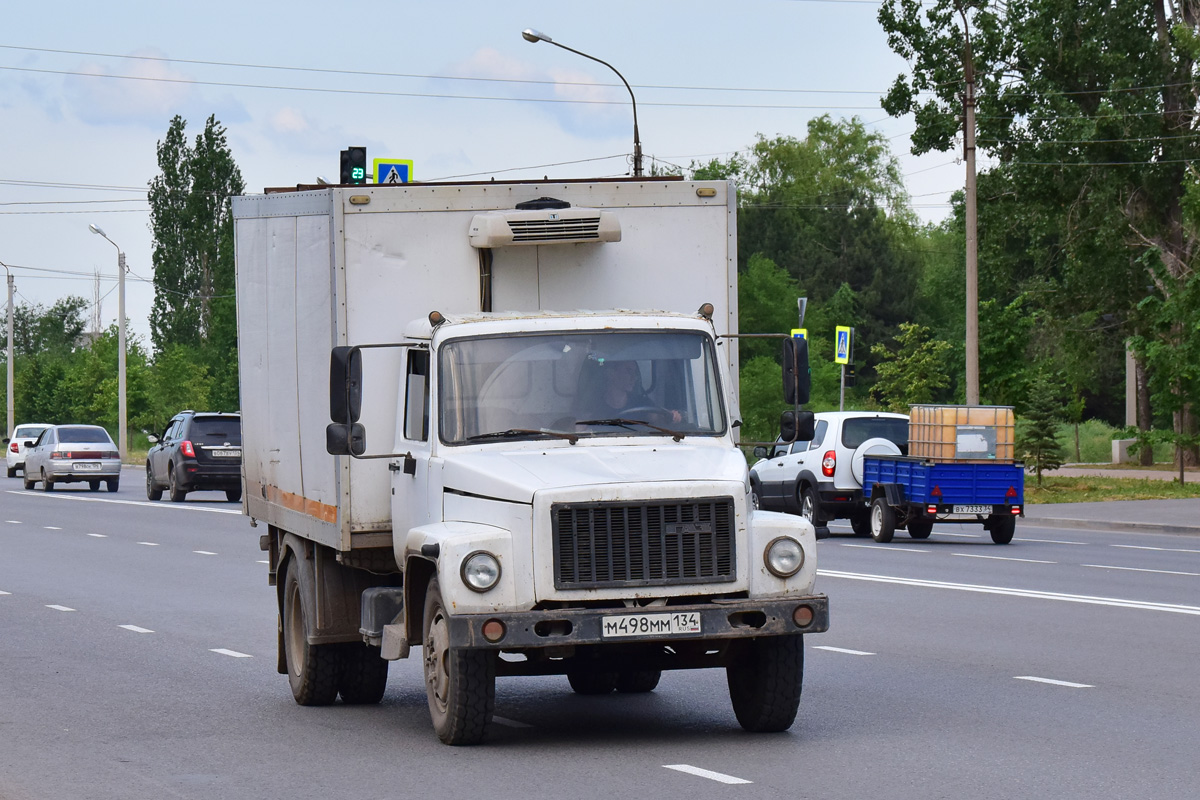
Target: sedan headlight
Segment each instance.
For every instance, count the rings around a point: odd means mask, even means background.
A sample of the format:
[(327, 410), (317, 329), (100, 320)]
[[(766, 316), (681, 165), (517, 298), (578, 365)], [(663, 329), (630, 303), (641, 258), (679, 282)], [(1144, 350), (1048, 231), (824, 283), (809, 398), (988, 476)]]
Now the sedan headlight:
[(498, 559), (493, 555), (485, 551), (477, 551), (470, 554), (463, 560), (461, 568), (461, 578), (465, 585), (472, 590), (480, 593), (488, 591), (496, 585), (501, 575), (501, 568)]
[(804, 563), (804, 552), (802, 546), (795, 540), (789, 537), (778, 537), (770, 542), (764, 552), (764, 561), (767, 568), (772, 574), (780, 578), (787, 578), (796, 574), (802, 567)]

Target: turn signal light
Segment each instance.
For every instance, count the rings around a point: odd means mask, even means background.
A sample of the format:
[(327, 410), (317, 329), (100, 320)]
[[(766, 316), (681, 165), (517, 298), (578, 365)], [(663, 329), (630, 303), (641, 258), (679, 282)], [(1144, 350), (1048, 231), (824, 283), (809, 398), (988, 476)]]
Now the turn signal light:
[(824, 476), (828, 477), (832, 477), (834, 474), (836, 466), (836, 451), (830, 450), (824, 454), (822, 462), (822, 471)]
[(193, 445), (188, 439), (181, 442), (180, 448), (183, 455), (190, 458), (194, 458), (196, 455)]
[(807, 627), (812, 624), (814, 617), (813, 609), (810, 606), (802, 605), (795, 608), (793, 612), (793, 621), (796, 626), (803, 628)]
[(500, 620), (492, 619), (485, 622), (482, 627), (482, 633), (485, 639), (491, 643), (495, 643), (503, 639), (506, 633), (505, 625)]

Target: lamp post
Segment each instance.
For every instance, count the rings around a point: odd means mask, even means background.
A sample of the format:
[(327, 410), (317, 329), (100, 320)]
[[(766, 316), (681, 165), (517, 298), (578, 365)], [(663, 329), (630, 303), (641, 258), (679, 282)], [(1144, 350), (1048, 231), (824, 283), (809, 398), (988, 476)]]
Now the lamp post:
[(126, 331), (125, 308), (125, 255), (117, 244), (110, 239), (101, 228), (94, 224), (90, 224), (89, 228), (92, 232), (101, 236), (116, 248), (118, 252), (118, 327), (119, 331), (118, 404), (119, 427), (118, 446), (121, 459), (124, 460), (127, 454), (127, 429), (126, 374)]
[(550, 37), (538, 31), (531, 29), (525, 29), (522, 33), (523, 38), (530, 43), (535, 43), (543, 41), (601, 64), (612, 70), (621, 80), (629, 92), (633, 107), (633, 134), (634, 138), (633, 175), (639, 178), (643, 176), (642, 163), (642, 152), (638, 129), (636, 110), (636, 99), (628, 83), (617, 69), (603, 60), (553, 41)]
[(4, 266), (7, 276), (7, 380), (6, 385), (7, 425), (5, 431), (5, 436), (11, 436), (15, 426), (14, 383), (14, 279), (7, 264), (0, 263)]

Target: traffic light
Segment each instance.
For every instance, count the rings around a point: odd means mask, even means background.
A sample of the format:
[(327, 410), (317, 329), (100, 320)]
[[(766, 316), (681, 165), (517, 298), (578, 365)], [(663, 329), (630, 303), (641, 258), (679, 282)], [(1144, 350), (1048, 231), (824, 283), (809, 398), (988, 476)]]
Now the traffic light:
[(844, 366), (845, 372), (845, 378), (844, 385), (848, 387), (852, 387), (856, 385), (856, 372), (854, 363), (849, 363)]
[(350, 147), (341, 151), (340, 172), (340, 184), (361, 185), (366, 183), (366, 147)]

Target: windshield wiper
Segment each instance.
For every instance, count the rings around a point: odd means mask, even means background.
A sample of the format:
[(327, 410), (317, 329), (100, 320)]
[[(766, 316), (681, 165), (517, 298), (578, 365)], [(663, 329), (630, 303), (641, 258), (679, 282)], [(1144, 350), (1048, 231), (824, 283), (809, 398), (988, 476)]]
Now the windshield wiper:
[(630, 425), (642, 425), (664, 434), (669, 435), (677, 442), (683, 439), (686, 435), (682, 432), (676, 431), (655, 425), (643, 420), (639, 420), (622, 418), (608, 418), (604, 419), (584, 420), (577, 421), (577, 425), (606, 425), (624, 427), (631, 430)]
[(479, 434), (467, 437), (464, 441), (470, 442), (501, 439), (527, 435), (535, 435), (568, 440), (573, 446), (578, 441), (579, 435), (546, 430), (514, 428), (501, 431), (497, 431)]

